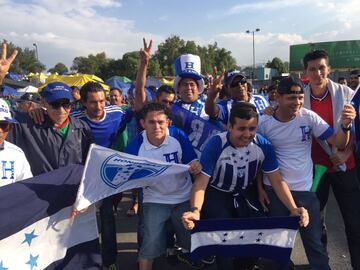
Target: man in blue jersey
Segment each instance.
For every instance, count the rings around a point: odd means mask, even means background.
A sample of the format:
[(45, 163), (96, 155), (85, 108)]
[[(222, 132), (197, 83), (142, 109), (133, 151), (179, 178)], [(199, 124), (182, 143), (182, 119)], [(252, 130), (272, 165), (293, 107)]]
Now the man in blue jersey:
[(195, 175), (201, 172), (201, 166), (197, 159), (196, 155), (190, 142), (182, 130), (169, 126), (169, 111), (167, 107), (162, 104), (156, 103), (150, 103), (144, 106), (141, 115), (140, 123), (144, 130), (129, 144), (125, 151), (131, 154), (173, 163), (190, 164), (189, 172), (164, 179), (155, 185), (148, 186), (143, 189), (143, 225), (144, 227), (143, 238), (139, 253), (139, 270), (146, 270), (152, 269), (153, 260), (165, 252), (166, 248), (166, 235), (167, 237), (166, 223), (170, 219), (175, 231), (177, 238), (177, 244), (186, 250), (190, 250), (190, 233), (182, 226), (181, 219), (182, 212), (190, 210), (189, 200), (192, 183), (190, 174)]
[[(104, 89), (99, 83), (93, 82), (87, 82), (81, 89), (80, 93), (82, 102), (85, 108), (85, 110), (81, 112), (75, 112), (72, 116), (79, 118), (88, 124), (91, 130), (96, 143), (97, 144), (106, 147), (111, 147), (119, 135), (125, 128), (126, 124), (130, 122), (133, 116), (134, 112), (131, 108), (122, 108), (118, 106), (105, 106), (106, 102), (106, 94)], [(104, 266), (109, 269), (116, 269), (117, 246), (116, 239), (115, 219), (113, 213), (112, 197), (108, 197), (103, 200), (100, 209), (102, 253)], [(141, 108), (143, 101), (139, 99), (135, 90), (135, 109)]]
[[(305, 227), (308, 223), (308, 217), (306, 209), (297, 206), (294, 201), (287, 185), (281, 177), (275, 153), (271, 144), (267, 139), (256, 133), (258, 121), (258, 114), (255, 106), (247, 102), (233, 104), (231, 109), (229, 131), (215, 135), (210, 139), (202, 153), (200, 162), (203, 167), (202, 173), (196, 179), (193, 185), (191, 196), (191, 212), (183, 213), (183, 221), (186, 228), (191, 230), (194, 226), (194, 220), (199, 220), (201, 211), (202, 218), (230, 218), (258, 216), (261, 212), (257, 210), (256, 193), (256, 177), (260, 169), (268, 176), (276, 193), (292, 215), (299, 215), (301, 219), (300, 224)], [(218, 269), (234, 270), (233, 258), (223, 257), (216, 257)], [(241, 260), (241, 269), (245, 269), (255, 262), (251, 260)]]
[(258, 95), (252, 95), (248, 88), (248, 83), (245, 76), (241, 74), (239, 70), (230, 70), (225, 73), (224, 80), (225, 89), (229, 92), (231, 99), (227, 100), (222, 100), (217, 103), (215, 103), (221, 89), (218, 81), (221, 77), (216, 79), (216, 70), (214, 76), (214, 83), (211, 83), (209, 88), (207, 92), (207, 98), (205, 104), (205, 112), (212, 118), (220, 120), (226, 127), (229, 122), (229, 118), (231, 107), (234, 102), (247, 102), (251, 103), (255, 105), (259, 114), (262, 114), (264, 110), (269, 104), (265, 97)]

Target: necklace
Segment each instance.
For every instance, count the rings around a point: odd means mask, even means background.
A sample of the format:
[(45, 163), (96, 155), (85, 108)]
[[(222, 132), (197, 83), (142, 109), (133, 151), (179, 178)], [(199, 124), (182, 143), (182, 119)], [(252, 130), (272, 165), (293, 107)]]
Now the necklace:
[(328, 88), (327, 88), (325, 93), (324, 93), (322, 97), (315, 97), (312, 93), (310, 94), (311, 98), (317, 100), (317, 101), (321, 101), (325, 99), (327, 96), (329, 92)]

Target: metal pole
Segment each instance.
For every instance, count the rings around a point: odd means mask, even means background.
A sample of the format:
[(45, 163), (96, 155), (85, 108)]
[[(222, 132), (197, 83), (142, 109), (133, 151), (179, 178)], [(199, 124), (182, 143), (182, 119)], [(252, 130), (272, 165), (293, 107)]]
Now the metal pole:
[(38, 56), (38, 48), (36, 43), (33, 43), (33, 45), (35, 48), (35, 52), (37, 61), (39, 61)]
[(254, 35), (255, 31), (252, 31), (253, 39), (253, 66), (252, 79), (256, 78), (255, 77), (254, 73), (255, 71), (255, 44)]

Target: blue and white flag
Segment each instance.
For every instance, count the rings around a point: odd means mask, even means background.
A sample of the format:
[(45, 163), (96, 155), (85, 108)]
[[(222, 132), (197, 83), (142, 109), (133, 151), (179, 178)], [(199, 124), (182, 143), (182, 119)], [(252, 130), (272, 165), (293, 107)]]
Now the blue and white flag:
[(77, 210), (81, 210), (102, 199), (123, 191), (135, 188), (150, 186), (165, 178), (170, 175), (177, 174), (187, 174), (189, 166), (182, 164), (170, 163), (127, 154), (93, 144), (92, 144), (89, 151), (76, 201), (74, 205)]
[(191, 256), (193, 261), (198, 261), (202, 258), (214, 255), (230, 257), (262, 257), (271, 259), (282, 262), (288, 262), (290, 259), (291, 252), (294, 245), (299, 224), (299, 217), (292, 217), (274, 217), (235, 219), (213, 219), (196, 221), (195, 227), (191, 233)]
[(172, 113), (178, 115), (182, 121), (179, 127), (185, 132), (189, 139), (198, 157), (200, 157), (201, 153), (207, 142), (212, 136), (219, 133), (224, 131), (224, 129), (221, 125), (219, 121), (213, 120), (205, 120), (193, 113), (175, 104), (172, 107)]
[(71, 165), (54, 171), (8, 185), (0, 188), (0, 270), (13, 270), (59, 269), (102, 269), (98, 232), (95, 209), (91, 208), (86, 212), (77, 216), (72, 223), (69, 218), (84, 167), (80, 165)]

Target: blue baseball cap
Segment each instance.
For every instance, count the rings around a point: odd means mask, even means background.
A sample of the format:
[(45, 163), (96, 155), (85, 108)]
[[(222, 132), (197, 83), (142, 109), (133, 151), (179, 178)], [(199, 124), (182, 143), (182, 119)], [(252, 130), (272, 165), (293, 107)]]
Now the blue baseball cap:
[(238, 79), (246, 81), (246, 77), (238, 70), (236, 70), (232, 69), (227, 71), (224, 76), (224, 84), (227, 86), (231, 85), (235, 78), (240, 78)]
[(41, 92), (41, 96), (45, 99), (46, 102), (51, 103), (61, 99), (67, 99), (71, 101), (72, 101), (72, 89), (67, 85), (61, 82), (53, 82), (46, 85)]

